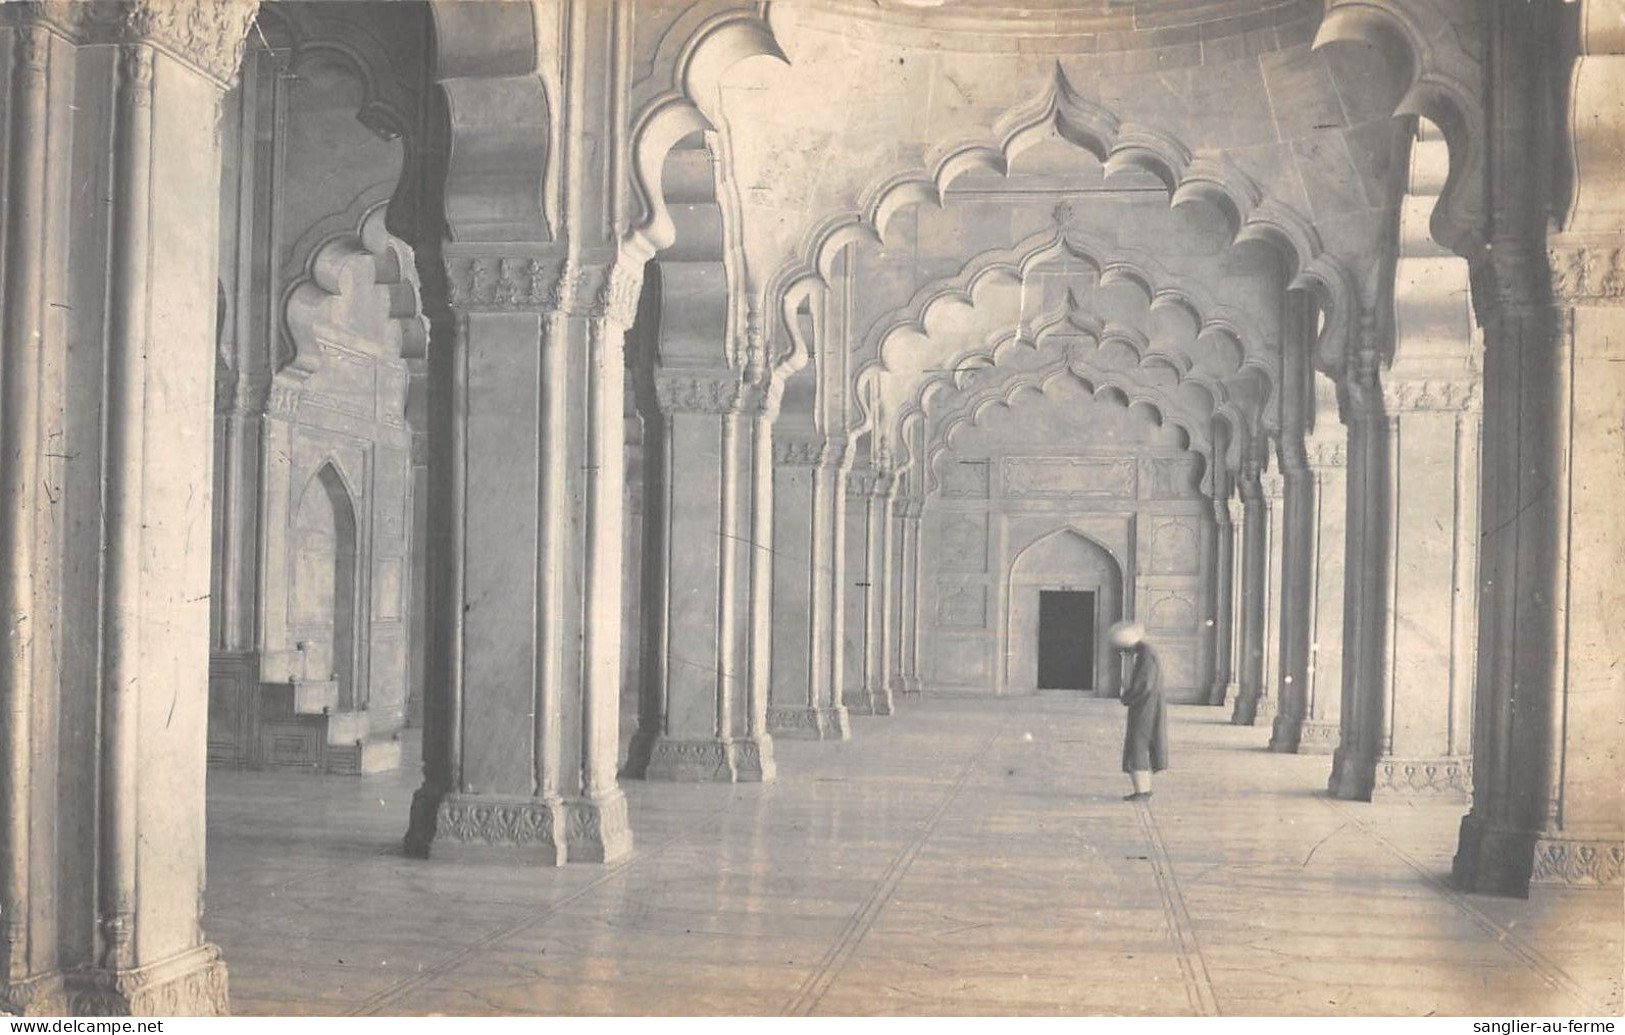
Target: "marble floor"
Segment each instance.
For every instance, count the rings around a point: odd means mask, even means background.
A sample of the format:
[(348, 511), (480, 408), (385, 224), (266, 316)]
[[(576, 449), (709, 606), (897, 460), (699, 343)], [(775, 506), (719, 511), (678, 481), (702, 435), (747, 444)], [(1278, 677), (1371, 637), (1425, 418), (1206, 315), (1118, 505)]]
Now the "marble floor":
[(221, 771), (210, 773), (208, 931), (228, 960), (233, 1008), (240, 1014), (1187, 1014), (1618, 1015), (1625, 903), (1617, 893), (1541, 892), (1528, 901), (1461, 895), (1447, 881), (1460, 803), (1341, 804), (1322, 795), (1327, 758), (1269, 755), (1266, 729), (1227, 726), (1225, 709), (1173, 708), (1173, 764), (1148, 805), (1126, 804), (1117, 767), (1122, 710), (1115, 702), (1044, 695), (1017, 699), (908, 699), (894, 718), (856, 718), (850, 744), (778, 743), (781, 779), (772, 785), (698, 786), (628, 783), (637, 850), (615, 865), (547, 868), (501, 850), (439, 852), (429, 861), (404, 859), (398, 847), (415, 772), (360, 778)]

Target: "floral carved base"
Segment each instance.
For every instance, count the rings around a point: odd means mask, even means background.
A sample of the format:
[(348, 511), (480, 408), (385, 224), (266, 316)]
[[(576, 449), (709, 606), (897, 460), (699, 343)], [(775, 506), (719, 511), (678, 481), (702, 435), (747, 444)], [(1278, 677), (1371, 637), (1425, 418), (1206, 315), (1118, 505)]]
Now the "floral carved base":
[(1625, 840), (1618, 838), (1606, 839), (1555, 838), (1542, 836), (1535, 841), (1533, 862), (1531, 870), (1531, 883), (1537, 885), (1557, 885), (1581, 888), (1618, 888), (1622, 883), (1622, 875), (1625, 871)]
[(1302, 725), (1298, 750), (1299, 754), (1332, 754), (1340, 744), (1341, 736), (1341, 725), (1336, 722), (1319, 722), (1306, 720)]
[(651, 747), (650, 756), (644, 775), (644, 779), (677, 782), (734, 782), (738, 781), (736, 741), (718, 739), (688, 740), (661, 737)]
[(895, 713), (895, 704), (890, 687), (869, 687), (856, 694), (849, 696), (846, 702), (847, 711), (856, 714), (878, 716), (888, 716)]
[(1467, 798), (1472, 792), (1472, 764), (1469, 758), (1452, 757), (1419, 759), (1404, 759), (1385, 756), (1378, 761), (1375, 769), (1373, 791), (1374, 796), (1439, 795)]
[(68, 1013), (65, 983), (60, 973), (53, 972), (0, 985), (0, 1016), (63, 1016)]
[(616, 788), (611, 794), (567, 799), (564, 803), (566, 853), (569, 862), (610, 863), (630, 853), (634, 844), (625, 795)]
[(68, 1014), (79, 1016), (229, 1016), (229, 1004), (226, 967), (218, 948), (208, 943), (153, 965), (125, 970), (86, 969), (70, 972), (64, 978)]
[(734, 741), (736, 778), (740, 782), (770, 782), (776, 777), (776, 764), (774, 758), (772, 736), (766, 735), (759, 738), (752, 737)]
[(462, 843), (534, 849), (546, 863), (561, 864), (568, 859), (561, 837), (563, 829), (563, 802), (557, 799), (504, 798), (476, 795), (453, 794), (445, 797), (438, 803), (434, 839)]

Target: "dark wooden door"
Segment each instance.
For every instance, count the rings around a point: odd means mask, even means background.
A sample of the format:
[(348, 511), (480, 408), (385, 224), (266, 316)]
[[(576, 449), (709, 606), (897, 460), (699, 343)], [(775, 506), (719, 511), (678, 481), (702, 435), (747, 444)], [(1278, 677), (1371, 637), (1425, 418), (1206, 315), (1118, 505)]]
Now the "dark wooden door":
[(1038, 687), (1042, 689), (1063, 689), (1092, 690), (1094, 686), (1096, 623), (1096, 594), (1091, 591), (1040, 591), (1039, 608)]

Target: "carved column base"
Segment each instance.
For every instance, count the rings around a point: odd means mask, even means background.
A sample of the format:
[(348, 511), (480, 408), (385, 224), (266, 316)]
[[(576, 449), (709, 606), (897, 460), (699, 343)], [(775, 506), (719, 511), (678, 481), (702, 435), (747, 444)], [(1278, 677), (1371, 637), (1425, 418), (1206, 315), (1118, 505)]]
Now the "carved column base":
[(903, 687), (902, 691), (904, 695), (920, 696), (923, 692), (923, 682), (918, 676), (910, 675), (903, 678)]
[(156, 964), (127, 970), (83, 969), (65, 975), (66, 1013), (78, 1016), (229, 1016), (227, 972), (218, 947), (207, 943)]
[(534, 852), (542, 862), (560, 866), (570, 860), (564, 841), (565, 816), (563, 800), (539, 798), (510, 798), (473, 794), (439, 794), (421, 788), (414, 797), (411, 823), (405, 843), (406, 855), (428, 858), (431, 843), (438, 841), (520, 848)]
[(66, 987), (61, 973), (54, 972), (32, 977), (11, 984), (0, 984), (0, 1016), (64, 1016), (68, 1014)]
[(1465, 800), (1472, 794), (1472, 764), (1470, 758), (1450, 757), (1419, 759), (1404, 759), (1385, 756), (1377, 761), (1373, 787), (1373, 797), (1432, 795), (1452, 796)]
[(868, 687), (859, 695), (849, 701), (846, 710), (857, 714), (877, 716), (889, 716), (895, 713), (895, 704), (890, 687)]
[(1616, 830), (1611, 834), (1591, 837), (1542, 835), (1535, 839), (1533, 864), (1530, 879), (1532, 885), (1598, 889), (1603, 888), (1618, 889), (1625, 881), (1625, 835)]
[(844, 705), (838, 704), (831, 707), (820, 709), (824, 731), (824, 739), (829, 740), (846, 741), (850, 739), (851, 734), (849, 713)]
[(1281, 713), (1274, 716), (1271, 739), (1268, 746), (1271, 751), (1281, 753), (1300, 753), (1302, 740), (1304, 721), (1302, 717)]
[(736, 779), (740, 782), (769, 782), (776, 778), (776, 767), (771, 734), (758, 737), (746, 737), (734, 742)]
[(1262, 694), (1241, 693), (1236, 696), (1231, 719), (1231, 724), (1250, 726), (1272, 721), (1276, 713), (1276, 706), (1273, 698)]
[(1333, 754), (1339, 745), (1341, 738), (1341, 728), (1338, 722), (1318, 722), (1305, 720), (1302, 724), (1297, 752), (1303, 754)]
[(768, 731), (772, 737), (787, 739), (821, 740), (826, 738), (825, 711), (814, 707), (770, 707), (768, 711)]
[(1332, 772), (1328, 782), (1328, 792), (1331, 796), (1343, 800), (1370, 801), (1372, 793), (1376, 760), (1374, 755), (1363, 752), (1358, 752), (1339, 746), (1334, 750)]
[(624, 793), (617, 789), (607, 796), (566, 799), (564, 803), (567, 858), (570, 862), (611, 863), (632, 851), (633, 837)]
[(641, 722), (629, 740), (627, 756), (622, 775), (628, 778), (641, 779), (645, 778), (648, 764), (653, 751), (654, 744), (659, 740), (658, 730), (648, 728)]
[(1470, 892), (1527, 897), (1536, 837), (1535, 833), (1490, 827), (1470, 812), (1462, 821), (1457, 852), (1453, 861), (1453, 877), (1458, 886)]
[(1221, 680), (1215, 680), (1208, 689), (1207, 702), (1210, 706), (1222, 706), (1226, 701), (1240, 691), (1236, 684)]
[(644, 775), (644, 779), (678, 782), (734, 782), (738, 781), (737, 760), (737, 741), (717, 739), (688, 740), (661, 738), (654, 743)]

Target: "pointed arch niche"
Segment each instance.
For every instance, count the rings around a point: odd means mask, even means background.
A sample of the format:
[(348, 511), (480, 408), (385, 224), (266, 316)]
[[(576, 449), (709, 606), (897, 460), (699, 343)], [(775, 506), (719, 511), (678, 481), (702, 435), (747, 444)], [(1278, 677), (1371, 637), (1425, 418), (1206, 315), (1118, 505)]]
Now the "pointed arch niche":
[(325, 462), (307, 484), (299, 502), (293, 533), (295, 561), (289, 596), (291, 630), (304, 649), (304, 679), (315, 681), (331, 680), (335, 685), (338, 709), (349, 711), (364, 706), (365, 700), (357, 696), (363, 684), (358, 678), (357, 630), (360, 606), (356, 509), (346, 482), (332, 462)]
[(1088, 626), (1093, 638), (1091, 652), (1093, 676), (1088, 687), (1079, 691), (1112, 698), (1118, 694), (1119, 668), (1106, 642), (1106, 630), (1124, 614), (1123, 573), (1121, 563), (1105, 546), (1075, 528), (1065, 527), (1048, 533), (1019, 551), (1010, 567), (1006, 592), (1005, 625), (1003, 633), (1005, 686), (1009, 692), (1031, 692), (1039, 688), (1040, 621), (1041, 601), (1045, 591), (1084, 592), (1092, 595), (1092, 620)]
[(1039, 593), (1047, 590), (1095, 592), (1093, 677), (1088, 693), (1116, 695), (1118, 674), (1101, 637), (1111, 622), (1127, 615), (1145, 623), (1163, 661), (1165, 690), (1175, 702), (1203, 702), (1211, 679), (1216, 532), (1210, 499), (1213, 439), (1200, 424), (1178, 424), (1153, 403), (1065, 372), (969, 399), (950, 419), (937, 420), (927, 447), (927, 497), (921, 532), (919, 629), (924, 686), (935, 693), (1028, 694), (1038, 690)]

